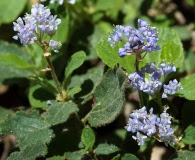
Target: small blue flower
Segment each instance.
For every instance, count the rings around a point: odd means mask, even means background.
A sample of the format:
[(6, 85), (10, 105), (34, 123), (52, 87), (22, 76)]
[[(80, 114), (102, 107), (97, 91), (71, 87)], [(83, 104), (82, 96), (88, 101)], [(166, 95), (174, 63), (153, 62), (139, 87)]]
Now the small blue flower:
[(121, 41), (125, 42), (124, 48), (120, 48), (118, 52), (118, 54), (122, 57), (130, 53), (130, 55), (134, 54), (138, 51), (145, 52), (151, 52), (155, 50), (159, 50), (161, 48), (155, 44), (158, 42), (158, 37), (157, 32), (155, 27), (153, 27), (146, 22), (140, 19), (138, 19), (138, 24), (139, 28), (137, 29), (130, 26), (124, 26), (126, 27), (119, 25), (115, 26), (115, 27), (112, 33), (110, 33), (110, 37), (106, 39), (109, 41), (111, 46), (114, 46), (117, 42), (123, 40)]
[(168, 96), (166, 95), (174, 95), (175, 94), (177, 90), (183, 90), (183, 88), (178, 82), (175, 78), (172, 82), (172, 80), (170, 80), (168, 85), (163, 84), (165, 85), (163, 85), (164, 89), (164, 91), (162, 95), (162, 98), (167, 98)]
[[(61, 22), (61, 20), (55, 16), (51, 15), (51, 14), (50, 10), (45, 7), (41, 4), (37, 4), (37, 3), (32, 7), (31, 12), (31, 14), (26, 14), (24, 17), (24, 18), (19, 17), (16, 21), (17, 22), (13, 22), (14, 27), (13, 28), (17, 33), (18, 34), (13, 37), (16, 40), (20, 39), (20, 42), (24, 45), (30, 45), (35, 43), (35, 42), (40, 44), (38, 45), (44, 45), (42, 44), (44, 41), (43, 36), (44, 38), (46, 34), (47, 35), (50, 37), (54, 35), (56, 33), (58, 26)], [(55, 52), (57, 52), (56, 47), (61, 45), (62, 44), (53, 40), (50, 40), (49, 45)], [(46, 43), (44, 43), (44, 44), (48, 44)]]
[[(153, 62), (149, 64), (147, 64), (143, 67), (142, 67), (140, 71), (137, 71), (129, 75), (128, 77), (130, 84), (131, 87), (133, 87), (133, 89), (142, 91), (150, 95), (153, 95), (157, 92), (157, 90), (158, 92), (163, 85), (164, 91), (162, 95), (162, 98), (167, 98), (168, 96), (166, 95), (171, 95), (175, 94), (177, 90), (181, 90), (183, 89), (176, 79), (172, 81), (170, 81), (168, 85), (162, 84), (163, 81), (166, 75), (172, 72), (176, 72), (176, 67), (171, 63), (167, 65), (166, 64), (165, 60), (164, 62), (160, 64), (160, 67), (157, 67), (155, 63)], [(148, 79), (146, 79), (147, 75), (145, 74), (148, 74)]]
[(174, 135), (174, 131), (171, 127), (171, 119), (172, 117), (166, 112), (167, 108), (164, 108), (164, 110), (162, 114), (161, 113), (159, 118), (157, 115), (153, 114), (153, 108), (150, 109), (149, 113), (147, 113), (146, 108), (147, 107), (144, 107), (138, 110), (134, 110), (130, 115), (127, 126), (125, 126), (125, 129), (129, 132), (136, 133), (136, 136), (132, 136), (132, 138), (138, 142), (138, 145), (142, 145), (144, 144), (144, 140), (148, 137), (152, 137), (153, 135), (158, 136), (157, 138), (161, 141), (165, 142), (166, 145), (170, 143), (173, 143), (176, 137)]

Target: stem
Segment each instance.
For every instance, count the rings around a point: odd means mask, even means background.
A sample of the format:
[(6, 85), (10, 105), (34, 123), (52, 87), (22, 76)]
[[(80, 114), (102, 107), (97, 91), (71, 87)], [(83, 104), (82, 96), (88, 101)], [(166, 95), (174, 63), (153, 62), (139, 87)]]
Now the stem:
[[(139, 91), (138, 89), (139, 97), (139, 103), (140, 107), (143, 107), (144, 105), (143, 96), (142, 91)], [(139, 61), (140, 55), (138, 57), (136, 53), (136, 58), (135, 67), (136, 71), (139, 71), (139, 67), (140, 59)]]
[(161, 102), (161, 99), (159, 95), (157, 95), (157, 102), (160, 108), (161, 114), (164, 110), (164, 108)]
[(85, 125), (88, 119), (90, 112), (85, 116), (85, 117), (81, 119), (82, 123)]
[[(50, 60), (50, 56), (49, 55), (47, 56), (44, 55), (44, 57), (45, 57), (48, 64), (51, 70), (51, 74), (54, 81), (56, 83), (58, 94), (60, 94), (61, 97), (63, 97), (63, 94), (61, 89), (60, 84), (56, 75), (53, 65)], [(46, 52), (46, 50), (44, 46), (42, 46), (43, 53), (45, 54)]]
[(53, 79), (56, 84), (58, 93), (62, 96), (63, 96), (61, 89), (60, 84), (56, 75), (53, 65), (50, 60), (50, 58), (46, 57), (47, 62), (51, 70), (51, 74)]

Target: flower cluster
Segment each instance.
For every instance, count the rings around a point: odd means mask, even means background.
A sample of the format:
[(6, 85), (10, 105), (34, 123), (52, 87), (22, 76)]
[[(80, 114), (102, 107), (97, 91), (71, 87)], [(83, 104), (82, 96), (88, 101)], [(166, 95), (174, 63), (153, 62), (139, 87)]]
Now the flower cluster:
[[(58, 2), (60, 6), (61, 5), (64, 3), (64, 0), (50, 0), (50, 2), (51, 4), (55, 2)], [(67, 3), (74, 4), (76, 3), (76, 0), (66, 0), (69, 2)], [(47, 0), (40, 0), (41, 2), (45, 2)]]
[[(157, 64), (153, 63), (148, 64), (139, 71), (137, 71), (129, 75), (128, 78), (130, 82), (130, 86), (134, 87), (133, 88), (133, 89), (140, 90), (144, 92), (150, 94), (148, 95), (152, 95), (155, 93), (161, 88), (163, 79), (168, 74), (172, 72), (176, 72), (176, 67), (171, 63), (168, 65), (167, 66), (165, 60), (161, 65), (160, 63), (160, 67), (156, 67), (156, 65)], [(168, 85), (163, 85), (164, 91), (162, 95), (162, 98), (167, 98), (167, 95), (171, 95), (175, 94), (178, 89), (182, 90), (183, 89), (176, 79), (172, 80), (174, 81), (170, 81)], [(148, 75), (148, 77), (146, 79), (146, 72)], [(152, 80), (148, 80), (148, 79), (150, 79)]]
[(156, 29), (156, 27), (153, 27), (146, 22), (140, 19), (138, 19), (138, 29), (128, 26), (116, 25), (115, 28), (112, 33), (111, 33), (109, 38), (107, 38), (107, 41), (109, 41), (111, 46), (114, 46), (116, 42), (121, 41), (125, 42), (124, 47), (125, 48), (119, 48), (118, 54), (122, 57), (123, 57), (128, 54), (130, 54), (131, 55), (137, 53), (135, 52), (141, 53), (146, 51), (147, 52), (151, 52), (155, 50), (159, 50), (161, 48), (155, 44), (158, 40), (158, 37)]
[(165, 142), (166, 145), (170, 143), (174, 143), (174, 141), (176, 137), (173, 135), (174, 131), (171, 127), (171, 116), (166, 112), (167, 108), (165, 108), (163, 113), (162, 113), (159, 118), (157, 115), (153, 114), (153, 108), (150, 109), (149, 113), (147, 113), (146, 108), (147, 107), (144, 107), (138, 110), (134, 110), (130, 115), (130, 117), (127, 126), (125, 126), (125, 129), (130, 132), (135, 133), (136, 133), (136, 136), (132, 136), (132, 138), (138, 141), (138, 145), (142, 145), (144, 144), (144, 140), (148, 137), (154, 136), (161, 141)]
[[(12, 37), (15, 39), (20, 39), (20, 42), (24, 45), (29, 45), (35, 43), (43, 44), (43, 38), (45, 35), (45, 34), (51, 37), (52, 36), (55, 34), (59, 24), (61, 23), (61, 20), (57, 18), (56, 14), (55, 16), (51, 15), (51, 13), (49, 9), (40, 4), (36, 4), (32, 7), (31, 12), (31, 14), (26, 14), (24, 17), (24, 18), (19, 17), (16, 21), (17, 22), (13, 22), (14, 27), (14, 31), (18, 32), (16, 36)], [(61, 46), (61, 43), (50, 39), (50, 41), (48, 43), (44, 42), (44, 44), (46, 44), (50, 47), (56, 52), (58, 52), (56, 49), (57, 46)]]

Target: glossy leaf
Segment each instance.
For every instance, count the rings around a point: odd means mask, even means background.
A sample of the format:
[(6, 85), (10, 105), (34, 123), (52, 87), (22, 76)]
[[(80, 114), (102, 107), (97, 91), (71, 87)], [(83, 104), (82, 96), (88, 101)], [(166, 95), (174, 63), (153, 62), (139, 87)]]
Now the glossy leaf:
[(93, 131), (90, 127), (85, 127), (82, 131), (81, 139), (84, 145), (85, 145), (88, 151), (88, 149), (91, 150), (95, 142), (95, 135)]
[(183, 89), (182, 91), (178, 91), (179, 96), (184, 97), (189, 100), (195, 100), (195, 84), (194, 86), (195, 78), (195, 74), (193, 74), (189, 76), (184, 78), (184, 79), (181, 80), (181, 84), (183, 88)]
[(126, 154), (120, 159), (123, 160), (139, 160), (137, 157), (131, 154)]
[(120, 150), (119, 148), (111, 144), (103, 143), (105, 144), (99, 144), (94, 151), (96, 155), (108, 155), (116, 152)]
[(142, 66), (148, 63), (154, 62), (159, 65), (161, 63), (164, 61), (173, 63), (177, 68), (181, 67), (183, 64), (184, 58), (183, 47), (180, 38), (178, 34), (175, 30), (167, 28), (157, 28), (159, 40), (159, 42), (157, 43), (161, 48), (160, 50), (151, 52), (147, 54), (143, 60), (142, 64), (141, 64)]
[(116, 43), (114, 47), (111, 47), (109, 42), (107, 42), (105, 37), (101, 39), (97, 46), (97, 51), (98, 55), (102, 60), (105, 64), (112, 68), (118, 63), (126, 70), (127, 70), (128, 73), (132, 73), (133, 72), (135, 67), (134, 68), (135, 60), (135, 56), (126, 56), (122, 58), (118, 55), (118, 50), (121, 46), (122, 48), (122, 43)]
[(65, 70), (65, 76), (63, 84), (63, 85), (66, 89), (68, 81), (70, 76), (73, 72), (75, 70), (81, 66), (84, 62), (86, 57), (85, 52), (81, 51), (79, 51), (72, 55), (69, 61)]
[(189, 144), (195, 144), (195, 123), (186, 128), (184, 136), (182, 140), (184, 143)]
[(71, 160), (81, 160), (83, 156), (85, 153), (86, 152), (80, 151), (77, 151), (73, 152), (66, 152), (64, 155), (66, 159)]

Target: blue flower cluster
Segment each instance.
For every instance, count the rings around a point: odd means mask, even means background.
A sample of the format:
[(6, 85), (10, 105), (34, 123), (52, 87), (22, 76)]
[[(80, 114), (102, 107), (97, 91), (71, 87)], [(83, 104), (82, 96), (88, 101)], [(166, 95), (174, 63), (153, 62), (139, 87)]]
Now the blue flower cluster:
[(155, 50), (159, 50), (161, 48), (155, 44), (158, 40), (158, 37), (156, 29), (156, 27), (153, 27), (146, 22), (140, 19), (138, 19), (138, 26), (139, 28), (137, 29), (130, 26), (125, 26), (125, 27), (121, 25), (116, 25), (115, 28), (112, 33), (111, 33), (109, 38), (107, 38), (107, 41), (109, 41), (111, 46), (114, 46), (116, 42), (121, 41), (125, 42), (124, 47), (125, 48), (119, 48), (118, 54), (122, 57), (123, 57), (128, 54), (131, 55), (137, 53), (147, 52), (151, 52)]
[(171, 127), (171, 116), (166, 112), (167, 108), (165, 108), (163, 113), (160, 114), (160, 117), (156, 116), (158, 115), (153, 114), (153, 108), (150, 109), (149, 113), (147, 113), (146, 108), (147, 107), (144, 107), (138, 110), (134, 110), (130, 115), (130, 117), (127, 126), (125, 126), (125, 129), (130, 132), (135, 133), (136, 133), (136, 136), (132, 136), (133, 139), (137, 140), (138, 144), (139, 145), (143, 145), (145, 141), (146, 138), (153, 136), (163, 142), (165, 142), (166, 145), (170, 143), (174, 143), (174, 140), (177, 138), (172, 134), (174, 134), (174, 130)]
[[(128, 78), (130, 82), (130, 86), (131, 86), (136, 90), (140, 90), (150, 95), (152, 95), (158, 91), (162, 86), (162, 82), (166, 75), (172, 72), (176, 72), (176, 67), (171, 63), (168, 65), (167, 66), (165, 60), (161, 65), (160, 63), (160, 67), (156, 67), (156, 65), (157, 64), (153, 63), (148, 64), (139, 71), (137, 71), (129, 75)], [(163, 85), (164, 91), (162, 95), (162, 98), (167, 98), (167, 95), (171, 95), (175, 94), (178, 89), (181, 90), (183, 89), (176, 79), (172, 80), (174, 81), (170, 81), (168, 85)], [(148, 77), (146, 79), (146, 72), (148, 75)], [(150, 79), (152, 80), (148, 80), (148, 79)]]
[[(65, 0), (50, 0), (50, 2), (51, 4), (55, 2), (58, 2), (60, 6), (61, 5), (62, 5), (64, 1)], [(67, 3), (74, 4), (76, 3), (76, 0), (66, 0), (69, 2)], [(41, 2), (45, 2), (47, 0), (40, 0)]]
[[(14, 27), (14, 31), (19, 32), (13, 38), (17, 40), (20, 39), (20, 42), (24, 45), (29, 45), (35, 43), (43, 43), (43, 39), (45, 35), (45, 34), (51, 37), (52, 36), (55, 34), (59, 24), (61, 23), (61, 20), (55, 17), (58, 17), (56, 16), (51, 15), (50, 9), (48, 9), (42, 5), (40, 4), (36, 4), (32, 7), (31, 12), (31, 14), (26, 14), (24, 18), (19, 17), (16, 21), (17, 22), (13, 22)], [(61, 46), (61, 43), (50, 39), (48, 46), (52, 48), (55, 51), (53, 52), (58, 52), (56, 49), (57, 46)], [(45, 41), (44, 44), (46, 43)]]

